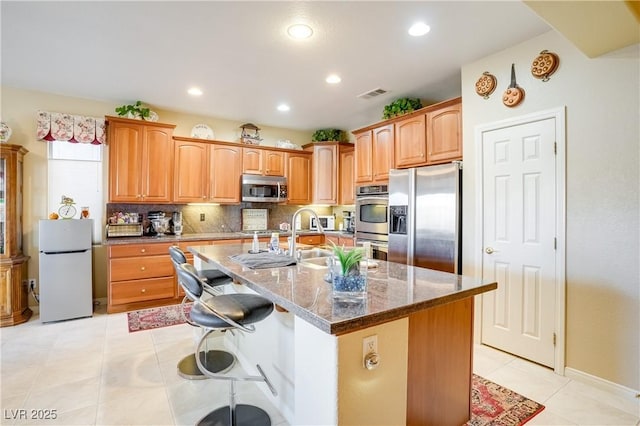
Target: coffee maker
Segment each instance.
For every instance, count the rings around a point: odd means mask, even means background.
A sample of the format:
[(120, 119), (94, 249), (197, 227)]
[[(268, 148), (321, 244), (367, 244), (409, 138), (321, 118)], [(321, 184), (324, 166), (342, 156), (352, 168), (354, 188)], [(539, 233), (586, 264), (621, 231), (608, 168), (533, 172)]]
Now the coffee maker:
[(172, 213), (173, 232), (176, 236), (180, 236), (181, 235), (183, 230), (182, 218), (182, 214), (180, 211), (176, 211)]
[(353, 216), (353, 212), (349, 211), (343, 211), (343, 229), (345, 232), (354, 233), (355, 231), (355, 217)]

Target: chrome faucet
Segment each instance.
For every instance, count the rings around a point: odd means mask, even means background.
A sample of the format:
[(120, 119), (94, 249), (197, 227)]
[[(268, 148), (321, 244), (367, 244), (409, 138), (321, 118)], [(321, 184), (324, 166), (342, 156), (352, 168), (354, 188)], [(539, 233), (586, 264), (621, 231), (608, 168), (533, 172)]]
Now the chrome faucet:
[(324, 230), (322, 226), (321, 222), (316, 212), (309, 208), (304, 207), (299, 209), (293, 214), (292, 221), (291, 242), (289, 246), (289, 255), (293, 257), (297, 258), (296, 243), (296, 221), (297, 217), (301, 212), (306, 211), (313, 215), (316, 219), (317, 226), (320, 233), (324, 234)]

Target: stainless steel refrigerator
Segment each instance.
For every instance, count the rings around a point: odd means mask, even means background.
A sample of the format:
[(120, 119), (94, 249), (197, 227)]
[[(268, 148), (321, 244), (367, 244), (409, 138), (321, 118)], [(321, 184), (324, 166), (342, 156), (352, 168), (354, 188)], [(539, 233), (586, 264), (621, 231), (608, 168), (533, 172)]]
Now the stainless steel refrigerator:
[(40, 280), (39, 293), (39, 303), (40, 321), (45, 322), (57, 321), (92, 316), (93, 312), (92, 281), (92, 237), (93, 219), (66, 219), (62, 220), (39, 220), (39, 276)]
[(401, 263), (453, 273), (461, 273), (461, 162), (456, 162), (447, 164), (406, 169), (394, 169), (389, 172), (389, 236), (388, 261)]

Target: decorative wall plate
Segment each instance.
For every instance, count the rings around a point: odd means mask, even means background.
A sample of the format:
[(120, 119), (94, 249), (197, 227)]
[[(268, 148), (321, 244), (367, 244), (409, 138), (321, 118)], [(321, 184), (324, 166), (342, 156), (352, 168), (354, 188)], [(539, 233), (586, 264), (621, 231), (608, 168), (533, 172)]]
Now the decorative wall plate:
[(210, 127), (205, 124), (196, 124), (192, 129), (191, 136), (192, 138), (207, 139), (213, 139), (214, 135), (213, 131)]
[(497, 81), (495, 76), (491, 74), (487, 71), (485, 71), (475, 84), (475, 89), (477, 94), (481, 96), (485, 99), (488, 99), (495, 89), (497, 84)]
[(546, 50), (540, 51), (540, 55), (535, 58), (532, 63), (531, 70), (532, 75), (536, 78), (542, 79), (544, 82), (548, 81), (550, 76), (555, 72), (558, 66), (559, 62), (559, 57), (554, 53), (550, 52)]

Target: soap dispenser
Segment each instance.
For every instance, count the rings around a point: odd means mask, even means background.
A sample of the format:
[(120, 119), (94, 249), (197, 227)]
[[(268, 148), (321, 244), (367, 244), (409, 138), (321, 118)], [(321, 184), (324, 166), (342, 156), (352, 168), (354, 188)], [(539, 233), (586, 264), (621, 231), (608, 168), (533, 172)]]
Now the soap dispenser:
[(253, 241), (252, 244), (252, 248), (251, 252), (254, 253), (259, 253), (259, 241), (257, 231), (254, 231)]

